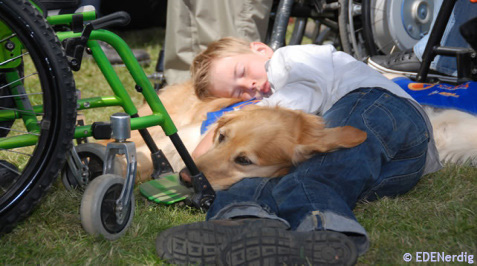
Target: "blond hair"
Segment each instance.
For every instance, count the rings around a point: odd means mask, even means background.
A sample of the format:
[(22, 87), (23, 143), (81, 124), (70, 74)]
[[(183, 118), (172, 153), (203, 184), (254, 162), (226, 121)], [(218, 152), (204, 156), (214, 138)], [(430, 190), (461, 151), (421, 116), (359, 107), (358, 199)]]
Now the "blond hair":
[(225, 37), (213, 42), (208, 45), (207, 49), (198, 54), (194, 59), (191, 66), (191, 74), (195, 92), (198, 98), (202, 100), (213, 97), (210, 93), (211, 82), (210, 77), (210, 72), (212, 64), (216, 59), (242, 54), (252, 53), (250, 46), (250, 42), (242, 39), (231, 37)]

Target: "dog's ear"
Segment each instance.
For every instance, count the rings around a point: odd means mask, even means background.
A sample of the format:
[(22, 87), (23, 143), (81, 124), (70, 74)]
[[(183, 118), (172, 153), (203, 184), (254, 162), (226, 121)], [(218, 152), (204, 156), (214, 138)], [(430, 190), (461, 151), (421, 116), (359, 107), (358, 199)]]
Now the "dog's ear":
[(361, 130), (351, 126), (347, 126), (331, 128), (324, 128), (323, 124), (321, 119), (317, 120), (306, 119), (306, 122), (302, 125), (307, 128), (302, 130), (303, 133), (299, 141), (298, 145), (296, 145), (293, 157), (293, 161), (295, 164), (303, 161), (309, 158), (316, 153), (321, 153), (330, 152), (340, 148), (350, 148), (358, 145), (365, 141), (367, 137), (367, 133)]

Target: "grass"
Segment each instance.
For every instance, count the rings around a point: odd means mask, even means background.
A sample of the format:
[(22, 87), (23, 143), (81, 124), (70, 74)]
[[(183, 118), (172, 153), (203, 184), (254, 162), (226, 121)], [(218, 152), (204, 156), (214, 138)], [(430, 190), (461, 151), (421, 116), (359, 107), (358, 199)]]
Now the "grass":
[[(114, 242), (89, 236), (81, 227), (79, 209), (82, 193), (66, 191), (60, 181), (57, 181), (47, 196), (29, 219), (17, 226), (12, 233), (4, 236), (0, 239), (0, 264), (13, 265), (22, 264), (53, 265), (88, 264), (95, 265), (153, 265), (165, 263), (156, 256), (154, 240), (158, 233), (170, 227), (203, 220), (205, 215), (197, 211), (180, 205), (162, 206), (148, 201), (135, 190), (136, 202), (136, 210), (133, 222), (125, 236)], [(441, 252), (458, 255), (463, 251), (477, 256), (477, 169), (471, 167), (449, 165), (437, 173), (425, 176), (413, 190), (407, 194), (394, 199), (385, 198), (375, 202), (361, 203), (355, 208), (356, 217), (368, 232), (371, 240), (371, 247), (365, 255), (359, 258), (358, 264), (363, 265), (375, 264), (380, 265), (406, 264), (402, 258), (404, 253), (410, 253), (414, 256), (416, 252)], [(75, 73), (77, 85), (84, 97), (100, 94), (110, 94), (108, 86), (95, 65), (86, 60), (80, 73)], [(162, 29), (149, 29), (135, 34), (129, 33), (123, 35), (133, 48), (145, 48), (152, 57), (152, 64), (144, 70), (147, 74), (154, 73), (154, 66), (164, 35)], [(134, 83), (128, 78), (126, 69), (120, 67), (116, 70), (123, 80), (135, 103), (140, 104), (143, 99), (134, 89)], [(119, 110), (114, 108), (98, 112), (98, 110), (84, 112), (87, 122), (108, 120), (110, 114)]]

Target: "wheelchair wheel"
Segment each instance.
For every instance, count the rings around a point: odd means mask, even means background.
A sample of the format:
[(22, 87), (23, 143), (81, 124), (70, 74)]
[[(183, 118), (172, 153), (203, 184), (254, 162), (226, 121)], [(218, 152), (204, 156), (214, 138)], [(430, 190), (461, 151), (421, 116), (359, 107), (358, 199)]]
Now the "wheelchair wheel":
[(365, 42), (366, 41), (363, 35), (362, 11), (362, 6), (361, 1), (345, 0), (339, 0), (340, 6), (338, 16), (338, 20), (339, 32), (342, 50), (347, 53), (355, 57), (356, 59), (361, 60), (367, 57), (369, 53), (366, 49)]
[(363, 0), (363, 18), (365, 29), (369, 31), (364, 37), (368, 43), (375, 45), (367, 47), (369, 51), (378, 54), (390, 54), (399, 51), (410, 49), (426, 34), (430, 31), (434, 12), (434, 1), (426, 0), (398, 0), (394, 1), (374, 0)]
[[(20, 0), (0, 1), (0, 89), (3, 98), (0, 102), (0, 119), (3, 132), (0, 136), (0, 172), (4, 173), (0, 187), (0, 235), (12, 230), (15, 224), (28, 216), (51, 185), (64, 163), (66, 151), (71, 147), (76, 117), (76, 97), (73, 77), (57, 38), (42, 16), (28, 1)], [(13, 98), (14, 104), (6, 99)]]
[(131, 223), (134, 215), (135, 205), (134, 195), (132, 195), (131, 199), (127, 206), (126, 214), (123, 220), (118, 221), (116, 213), (117, 207), (116, 202), (120, 195), (124, 185), (125, 180), (121, 176), (110, 174), (102, 175), (93, 180), (87, 187), (83, 196), (80, 209), (81, 221), (83, 228), (90, 234), (97, 236), (102, 236), (109, 240), (114, 240), (124, 235)]
[(429, 31), (433, 20), (434, 7), (433, 1), (423, 0), (398, 0), (394, 1), (376, 0), (361, 0), (357, 1), (349, 0), (339, 0), (340, 8), (338, 19), (340, 37), (343, 50), (360, 60), (364, 59), (369, 56), (381, 54), (390, 54), (399, 51), (410, 49)]
[[(106, 157), (106, 147), (100, 144), (96, 143), (86, 143), (75, 146), (76, 150), (83, 164), (85, 164), (88, 168), (87, 179), (88, 177), (88, 183), (92, 181), (95, 178), (103, 174), (104, 161)], [(62, 181), (66, 189), (68, 190), (80, 188), (80, 186), (68, 164), (66, 164), (62, 172)], [(122, 175), (123, 163), (117, 156), (115, 159), (113, 173), (118, 175)]]

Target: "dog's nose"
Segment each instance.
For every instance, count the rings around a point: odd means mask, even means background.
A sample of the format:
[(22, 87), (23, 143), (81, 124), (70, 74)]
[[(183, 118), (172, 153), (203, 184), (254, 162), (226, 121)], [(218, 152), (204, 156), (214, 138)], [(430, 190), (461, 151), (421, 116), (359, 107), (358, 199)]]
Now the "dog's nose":
[(192, 178), (190, 172), (187, 167), (186, 167), (179, 171), (179, 176), (181, 183), (182, 183), (187, 187), (192, 187)]

